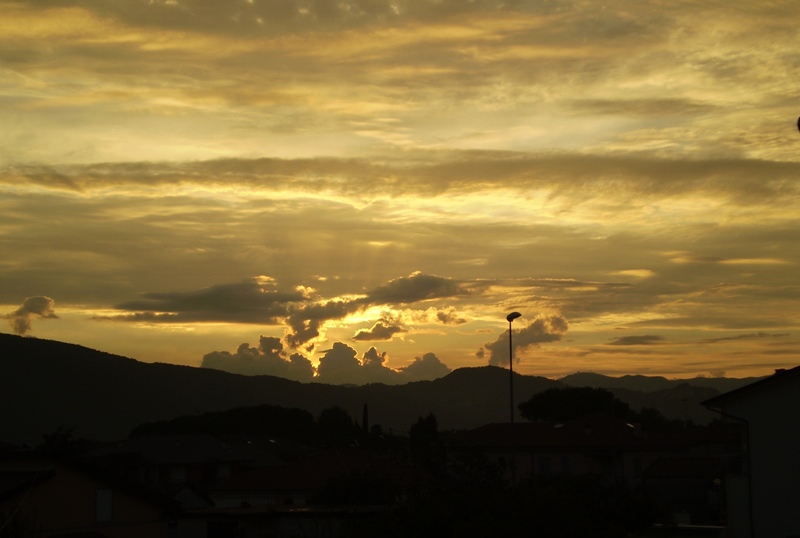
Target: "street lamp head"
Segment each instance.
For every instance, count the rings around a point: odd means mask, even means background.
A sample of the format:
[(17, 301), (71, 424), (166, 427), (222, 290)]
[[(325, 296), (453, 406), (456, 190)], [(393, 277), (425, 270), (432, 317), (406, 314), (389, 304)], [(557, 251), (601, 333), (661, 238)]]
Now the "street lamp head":
[(521, 317), (521, 313), (517, 312), (513, 312), (509, 314), (508, 314), (506, 318), (509, 323), (511, 323), (513, 320), (518, 318)]

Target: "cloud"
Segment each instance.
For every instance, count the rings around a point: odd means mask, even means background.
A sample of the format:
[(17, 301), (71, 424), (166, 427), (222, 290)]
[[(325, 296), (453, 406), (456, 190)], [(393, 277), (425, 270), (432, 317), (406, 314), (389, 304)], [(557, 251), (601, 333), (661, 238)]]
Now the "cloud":
[(372, 304), (405, 304), (446, 297), (464, 296), (470, 294), (457, 280), (431, 275), (427, 275), (417, 271), (406, 277), (394, 279), (370, 292), (365, 300)]
[[(513, 331), (512, 343), (514, 357), (519, 360), (518, 353), (532, 347), (537, 347), (543, 343), (559, 341), (568, 330), (568, 324), (567, 319), (559, 315), (537, 316), (527, 327)], [(495, 342), (485, 344), (483, 348), (478, 351), (477, 356), (481, 359), (485, 354), (484, 349), (489, 352), (489, 365), (500, 365), (507, 364), (509, 360), (509, 339), (508, 332), (501, 333)]]
[(662, 342), (665, 338), (655, 335), (635, 335), (633, 336), (627, 336), (618, 338), (609, 343), (609, 345), (629, 346), (634, 345), (653, 345)]
[(340, 319), (363, 308), (362, 304), (358, 301), (336, 300), (331, 300), (311, 305), (293, 311), (288, 318), (288, 323), (291, 331), (285, 337), (288, 344), (295, 348), (306, 345), (309, 349), (313, 349), (314, 344), (312, 341), (322, 336), (322, 327), (326, 321)]
[(234, 354), (224, 351), (217, 351), (206, 354), (202, 359), (201, 367), (221, 370), (244, 375), (270, 375), (305, 382), (312, 381), (314, 374), (314, 367), (307, 358), (297, 353), (286, 356), (280, 338), (261, 336), (258, 348), (251, 347), (246, 343), (242, 343)]
[(369, 329), (362, 329), (358, 331), (353, 338), (353, 340), (360, 341), (391, 340), (394, 335), (406, 332), (406, 329), (399, 324), (390, 320), (384, 320), (377, 322)]
[(26, 335), (32, 328), (32, 320), (36, 317), (47, 319), (57, 319), (58, 317), (53, 310), (54, 304), (54, 300), (45, 296), (33, 296), (25, 299), (20, 307), (12, 313), (6, 316), (14, 332), (19, 335)]
[(309, 359), (299, 353), (287, 354), (279, 337), (260, 336), (258, 348), (245, 343), (240, 344), (235, 352), (215, 351), (203, 356), (201, 367), (215, 369), (243, 375), (270, 375), (302, 382), (315, 382), (338, 385), (347, 384), (361, 385), (375, 383), (397, 385), (415, 381), (436, 379), (450, 373), (451, 369), (440, 361), (433, 353), (427, 353), (407, 366), (395, 369), (388, 367), (388, 353), (371, 346), (359, 360), (357, 350), (343, 342), (335, 342), (332, 347), (324, 351), (317, 367), (313, 366)]
[(737, 336), (716, 338), (712, 339), (707, 339), (699, 342), (705, 344), (709, 344), (732, 341), (747, 340), (752, 340), (768, 338), (780, 338), (789, 336), (789, 333), (767, 333), (762, 331), (757, 333), (742, 334)]
[(441, 309), (436, 312), (436, 316), (437, 320), (446, 325), (452, 324), (457, 325), (467, 323), (467, 320), (459, 315), (457, 313), (454, 308), (449, 308), (447, 309)]
[[(345, 3), (322, 0), (280, 0), (245, 2), (208, 2), (201, 0), (152, 0), (148, 2), (129, 0), (110, 2), (101, 0), (71, 1), (46, 0), (42, 1), (22, 0), (30, 4), (57, 6), (78, 6), (91, 11), (104, 18), (111, 18), (136, 26), (211, 33), (230, 34), (245, 38), (251, 38), (292, 33), (298, 34), (315, 31), (330, 32), (378, 24), (389, 25), (412, 21), (434, 21), (462, 13), (482, 10), (495, 11), (507, 9), (509, 3), (501, 0), (482, 0), (467, 2), (441, 2), (433, 0), (357, 0)], [(524, 6), (519, 2), (514, 2), (514, 6)]]
[(304, 290), (282, 292), (272, 289), (272, 280), (262, 277), (255, 277), (239, 283), (231, 284), (222, 284), (187, 292), (146, 293), (141, 300), (129, 301), (116, 305), (117, 310), (135, 311), (131, 314), (124, 314), (107, 318), (120, 321), (187, 322), (220, 321), (225, 322), (256, 323), (270, 325), (281, 324), (289, 314), (291, 305), (304, 302), (308, 299)]
[[(326, 321), (341, 319), (348, 315), (373, 306), (400, 306), (439, 299), (465, 297), (472, 293), (463, 282), (447, 278), (424, 274), (417, 271), (406, 277), (395, 278), (355, 299), (337, 299), (300, 308), (292, 312), (289, 318), (290, 332), (286, 337), (287, 343), (293, 347), (300, 347), (320, 337), (323, 325)], [(388, 340), (395, 334), (405, 331), (396, 321), (380, 320), (369, 331), (359, 331), (353, 339), (358, 340)]]
[[(29, 165), (8, 168), (0, 177), (1, 182), (17, 184), (28, 182), (53, 189), (91, 192), (113, 187), (133, 189), (141, 185), (178, 186), (188, 184), (209, 187), (218, 185), (219, 177), (224, 175), (228, 184), (258, 190), (265, 188), (278, 192), (319, 193), (322, 188), (332, 194), (370, 199), (382, 195), (429, 196), (456, 193), (460, 196), (493, 192), (500, 186), (513, 192), (526, 193), (533, 189), (549, 189), (551, 201), (573, 204), (602, 195), (625, 201), (635, 198), (641, 201), (677, 198), (708, 194), (732, 204), (748, 207), (757, 202), (788, 205), (800, 192), (793, 180), (800, 172), (800, 163), (734, 157), (679, 160), (638, 153), (618, 155), (461, 150), (430, 152), (408, 150), (405, 161), (399, 161), (387, 156), (382, 159), (321, 157), (288, 159), (270, 158), (247, 159), (231, 158), (182, 162), (127, 162), (61, 166)], [(399, 186), (396, 177), (404, 178)]]
[[(285, 337), (286, 344), (293, 348), (304, 348), (310, 351), (324, 336), (325, 322), (339, 320), (370, 307), (387, 305), (393, 307), (443, 299), (465, 297), (472, 293), (465, 283), (447, 278), (423, 274), (417, 271), (406, 277), (395, 278), (365, 294), (351, 298), (313, 299), (314, 289), (299, 285), (291, 292), (279, 291), (275, 279), (263, 276), (254, 277), (238, 283), (217, 285), (185, 292), (164, 292), (143, 294), (142, 299), (118, 303), (115, 308), (129, 313), (97, 318), (121, 321), (142, 321), (155, 323), (216, 322), (256, 323), (267, 325), (288, 325), (289, 329)], [(355, 341), (387, 340), (406, 330), (398, 320), (387, 318), (377, 321), (371, 329), (359, 331), (354, 337)], [(438, 320), (443, 323), (464, 323), (454, 315), (452, 308), (438, 314)]]
[(422, 357), (418, 357), (409, 365), (400, 369), (405, 378), (409, 381), (429, 380), (439, 378), (449, 374), (452, 370), (438, 359), (434, 353), (425, 353)]
[(395, 385), (416, 381), (437, 379), (450, 373), (451, 369), (444, 364), (432, 353), (427, 353), (407, 366), (396, 369), (387, 366), (388, 356), (387, 352), (380, 352), (374, 347), (370, 347), (363, 355), (361, 361), (357, 357), (357, 351), (344, 343), (337, 342), (323, 355), (317, 368), (318, 376), (315, 381), (331, 384), (358, 384), (379, 383)]
[(318, 376), (318, 381), (329, 384), (336, 384), (359, 383), (361, 379), (361, 363), (357, 358), (357, 351), (351, 347), (341, 342), (335, 342), (331, 348), (327, 350), (321, 358), (317, 368)]

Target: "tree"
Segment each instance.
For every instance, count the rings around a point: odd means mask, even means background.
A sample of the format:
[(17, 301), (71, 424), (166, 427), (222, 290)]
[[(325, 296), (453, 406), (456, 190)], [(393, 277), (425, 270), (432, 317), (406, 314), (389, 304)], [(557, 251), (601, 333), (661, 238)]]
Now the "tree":
[(321, 411), (317, 421), (317, 428), (319, 440), (325, 445), (333, 447), (349, 446), (361, 431), (347, 411), (340, 407), (336, 406), (332, 406)]
[(433, 413), (429, 413), (426, 417), (419, 417), (416, 423), (412, 425), (409, 431), (409, 446), (412, 458), (415, 461), (420, 465), (432, 471), (439, 471), (443, 468), (445, 460), (445, 450), (438, 431), (438, 421)]
[(528, 400), (518, 406), (523, 417), (531, 421), (541, 420), (550, 421), (563, 421), (576, 419), (593, 413), (602, 412), (624, 419), (632, 419), (636, 415), (627, 404), (615, 397), (613, 393), (605, 389), (586, 387), (578, 388), (571, 387), (567, 388), (551, 388), (534, 395)]

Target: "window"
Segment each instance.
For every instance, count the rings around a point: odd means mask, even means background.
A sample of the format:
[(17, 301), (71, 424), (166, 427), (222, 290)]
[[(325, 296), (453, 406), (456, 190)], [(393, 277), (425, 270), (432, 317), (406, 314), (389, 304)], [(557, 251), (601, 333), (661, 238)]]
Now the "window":
[(112, 489), (98, 489), (96, 492), (96, 522), (108, 522), (112, 521), (113, 493)]
[(186, 481), (187, 477), (187, 471), (185, 467), (181, 466), (174, 466), (170, 468), (169, 482), (174, 483), (182, 483)]
[(539, 473), (543, 475), (549, 475), (551, 472), (551, 460), (549, 456), (540, 456), (539, 459)]

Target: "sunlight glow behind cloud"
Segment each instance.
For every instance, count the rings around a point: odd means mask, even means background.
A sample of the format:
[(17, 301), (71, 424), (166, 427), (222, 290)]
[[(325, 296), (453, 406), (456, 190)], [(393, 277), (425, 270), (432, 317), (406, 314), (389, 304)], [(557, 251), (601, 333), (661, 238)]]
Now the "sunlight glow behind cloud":
[[(760, 375), (797, 360), (798, 308), (800, 135), (796, 128), (800, 47), (793, 0), (736, 5), (714, 1), (522, 2), (408, 0), (334, 3), (303, 0), (236, 2), (36, 1), (0, 2), (0, 252), (0, 296), (10, 317), (28, 298), (46, 297), (57, 302), (59, 317), (31, 325), (31, 332), (142, 358), (199, 365), (206, 354), (285, 367), (293, 353), (303, 375), (336, 345), (333, 365), (369, 364), (382, 379), (401, 379), (385, 366), (416, 364), (417, 373), (488, 363), (474, 352), (503, 339), (506, 312), (521, 311), (520, 331), (541, 319), (565, 319), (565, 332), (519, 352), (521, 372), (554, 376), (578, 370), (623, 373)], [(645, 338), (660, 345), (608, 345)], [(789, 335), (781, 338), (739, 338), (758, 333)]]

